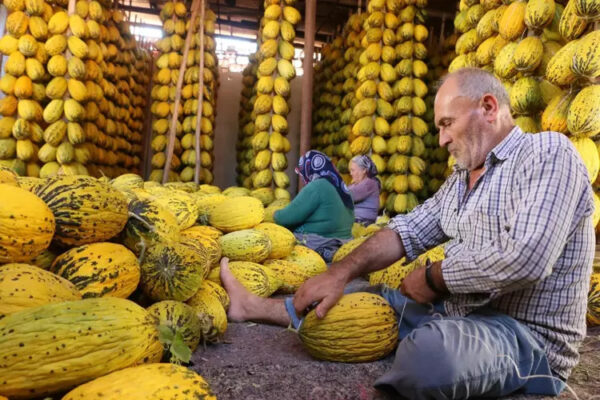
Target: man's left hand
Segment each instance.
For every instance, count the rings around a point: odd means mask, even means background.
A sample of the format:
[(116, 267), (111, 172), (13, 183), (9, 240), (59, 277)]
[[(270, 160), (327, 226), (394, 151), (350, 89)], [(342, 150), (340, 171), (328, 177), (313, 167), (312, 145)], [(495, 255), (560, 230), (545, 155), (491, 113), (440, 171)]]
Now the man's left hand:
[(425, 304), (432, 303), (441, 298), (442, 297), (427, 286), (425, 275), (425, 267), (421, 267), (414, 270), (405, 277), (400, 287), (400, 291), (402, 294), (418, 303)]

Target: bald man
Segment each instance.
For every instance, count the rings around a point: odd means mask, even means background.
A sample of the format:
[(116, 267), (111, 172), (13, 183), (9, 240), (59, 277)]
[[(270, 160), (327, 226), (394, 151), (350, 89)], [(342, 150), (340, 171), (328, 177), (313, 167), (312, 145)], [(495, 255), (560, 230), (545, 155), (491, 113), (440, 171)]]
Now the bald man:
[(456, 160), (455, 170), (436, 194), (411, 212), (397, 217), (341, 261), (331, 265), (328, 271), (307, 281), (294, 296), (287, 299), (264, 299), (251, 295), (231, 274), (224, 259), (221, 278), (231, 298), (229, 319), (262, 321), (287, 326), (290, 322), (296, 326), (308, 306), (317, 301), (316, 314), (322, 318), (343, 294), (345, 285), (352, 279), (383, 268), (403, 257), (412, 260), (429, 249), (446, 242), (445, 259), (415, 270), (404, 279), (400, 291), (383, 288), (380, 292), (402, 318), (399, 328), (400, 341), (392, 369), (375, 382), (375, 387), (408, 399), (454, 399), (476, 397), (497, 397), (517, 392), (532, 394), (556, 395), (564, 389), (564, 383), (578, 360), (578, 348), (585, 335), (585, 315), (595, 240), (592, 221), (593, 197), (586, 169), (569, 140), (559, 133), (524, 134), (512, 120), (506, 90), (493, 75), (478, 69), (462, 69), (446, 77), (439, 88), (435, 101), (435, 122), (439, 130), (440, 146), (446, 147)]

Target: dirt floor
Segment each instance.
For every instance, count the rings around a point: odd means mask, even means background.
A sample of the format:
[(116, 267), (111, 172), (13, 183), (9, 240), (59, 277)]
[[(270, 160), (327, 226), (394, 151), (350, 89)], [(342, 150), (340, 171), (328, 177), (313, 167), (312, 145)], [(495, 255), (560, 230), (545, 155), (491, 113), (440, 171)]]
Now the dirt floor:
[[(301, 400), (376, 400), (390, 399), (388, 397), (375, 391), (372, 387), (373, 382), (391, 365), (391, 357), (372, 363), (352, 364), (333, 363), (313, 360), (304, 350), (296, 333), (282, 328), (250, 323), (231, 323), (224, 339), (225, 343), (199, 348), (193, 356), (194, 368), (208, 381), (219, 400), (276, 400), (280, 399)], [(588, 337), (581, 349), (582, 359), (570, 378), (569, 383), (581, 400), (596, 397), (600, 400), (600, 327), (589, 331)], [(542, 397), (511, 396), (503, 400), (546, 399)], [(573, 399), (574, 397), (565, 392), (558, 399)]]

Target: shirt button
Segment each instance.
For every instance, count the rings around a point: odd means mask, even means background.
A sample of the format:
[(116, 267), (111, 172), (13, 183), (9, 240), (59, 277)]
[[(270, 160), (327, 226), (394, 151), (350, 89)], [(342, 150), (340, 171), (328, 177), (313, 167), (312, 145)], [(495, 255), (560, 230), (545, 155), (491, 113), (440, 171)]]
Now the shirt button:
[(459, 238), (459, 243), (463, 243), (463, 239), (461, 238)]
[(510, 230), (510, 226), (509, 225), (505, 225), (504, 229), (505, 229), (506, 232), (509, 232)]

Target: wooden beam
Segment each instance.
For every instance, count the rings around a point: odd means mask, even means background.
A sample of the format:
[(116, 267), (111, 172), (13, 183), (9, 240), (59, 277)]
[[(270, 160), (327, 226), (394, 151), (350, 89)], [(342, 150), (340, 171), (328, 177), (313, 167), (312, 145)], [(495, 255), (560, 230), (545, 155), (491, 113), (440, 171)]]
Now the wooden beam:
[(316, 0), (306, 0), (305, 15), (305, 27), (304, 50), (302, 86), (301, 109), (300, 132), (300, 157), (310, 149), (310, 144), (312, 125), (312, 108), (313, 86), (313, 62), (316, 16)]

